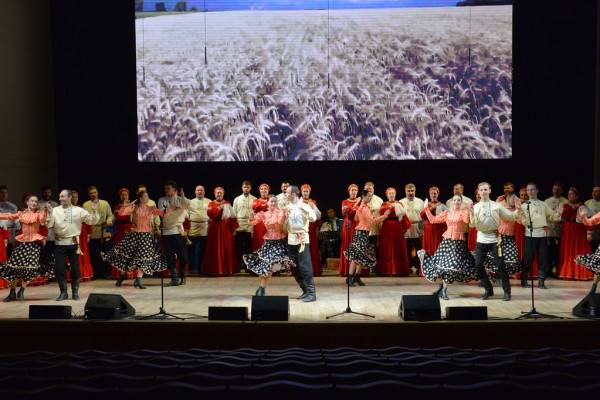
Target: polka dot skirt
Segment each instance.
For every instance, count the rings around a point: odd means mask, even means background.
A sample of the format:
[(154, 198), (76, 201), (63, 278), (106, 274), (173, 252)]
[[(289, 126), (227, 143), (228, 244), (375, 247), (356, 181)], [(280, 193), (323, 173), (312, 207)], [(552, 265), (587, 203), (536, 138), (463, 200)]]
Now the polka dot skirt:
[(21, 280), (28, 282), (42, 275), (53, 275), (55, 265), (53, 256), (46, 254), (48, 252), (42, 252), (42, 243), (38, 241), (34, 242), (30, 242), (18, 243), (6, 264), (0, 265), (0, 277), (8, 281)]
[(101, 252), (104, 261), (114, 266), (118, 269), (125, 272), (129, 272), (140, 268), (145, 274), (151, 275), (157, 272), (167, 269), (166, 259), (155, 242), (152, 233), (148, 232), (127, 232), (121, 241), (108, 252)]
[(345, 253), (348, 262), (354, 261), (356, 263), (368, 268), (372, 269), (376, 266), (377, 262), (374, 245), (369, 241), (369, 232), (364, 230), (355, 230), (351, 243)]
[(466, 282), (477, 279), (477, 274), (474, 257), (468, 250), (466, 240), (454, 240), (444, 238), (433, 256), (430, 256), (423, 252), (421, 254), (423, 258), (422, 266), (423, 272), (427, 280), (434, 282), (438, 279), (442, 279), (445, 283), (449, 284), (456, 281), (461, 282)]
[(295, 267), (294, 262), (288, 257), (287, 253), (286, 240), (265, 240), (265, 241), (261, 248), (255, 252), (243, 255), (243, 259), (248, 268), (259, 276), (267, 276), (269, 272), (288, 272), (290, 268)]
[(582, 255), (578, 255), (575, 259), (576, 263), (588, 269), (596, 274), (600, 274), (600, 245), (593, 254)]

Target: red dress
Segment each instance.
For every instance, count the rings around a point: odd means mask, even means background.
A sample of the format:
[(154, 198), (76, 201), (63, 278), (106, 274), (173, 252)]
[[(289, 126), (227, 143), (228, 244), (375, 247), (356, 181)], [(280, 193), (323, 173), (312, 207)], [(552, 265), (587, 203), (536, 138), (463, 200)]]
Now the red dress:
[[(133, 225), (131, 222), (131, 215), (119, 215), (119, 211), (123, 206), (123, 204), (118, 204), (113, 208), (113, 212), (115, 224), (115, 228), (114, 245), (117, 245), (122, 239), (126, 232), (130, 230)], [(120, 277), (121, 273), (115, 266), (111, 266), (111, 278), (116, 279)], [(126, 279), (132, 279), (136, 277), (135, 271), (131, 271), (126, 273)]]
[[(525, 232), (525, 226), (519, 223), (515, 223), (515, 240), (518, 251), (519, 260), (524, 261), (524, 254)], [(538, 258), (535, 254), (532, 267), (532, 273), (534, 278), (538, 278), (539, 269)], [(520, 279), (521, 277), (521, 271), (515, 275)]]
[(469, 229), (468, 238), (468, 250), (472, 252), (475, 251), (476, 247), (477, 234), (477, 230), (474, 226)]
[[(265, 225), (261, 221), (253, 227), (252, 245), (252, 252), (256, 252), (263, 245), (264, 241), (264, 236), (267, 232)], [(257, 214), (262, 211), (266, 212), (268, 208), (268, 199), (261, 198), (257, 198), (252, 205), (253, 213)]]
[[(422, 210), (420, 215), (424, 222), (423, 244), (422, 247), (428, 255), (433, 255), (437, 249), (443, 238), (442, 236), (446, 229), (447, 228), (445, 223), (439, 224), (431, 224), (428, 220), (426, 215), (425, 210)], [(433, 202), (432, 201), (429, 205), (430, 210)], [(436, 205), (441, 203), (440, 202), (436, 202)]]
[(406, 231), (411, 227), (411, 222), (405, 213), (400, 221), (395, 212), (395, 203), (384, 202), (380, 209), (380, 215), (383, 215), (389, 208), (390, 212), (388, 218), (383, 221), (379, 239), (379, 252), (377, 266), (378, 275), (397, 276), (405, 276), (409, 275), (410, 271), (405, 235)]
[(235, 248), (233, 232), (238, 228), (237, 218), (222, 219), (223, 211), (219, 206), (231, 203), (224, 201), (220, 202), (215, 201), (211, 201), (208, 206), (207, 213), (210, 219), (209, 223), (206, 247), (206, 251), (203, 262), (202, 271), (207, 274), (212, 275), (230, 275), (237, 271), (238, 266)]
[[(345, 252), (351, 243), (353, 234), (357, 223), (355, 220), (357, 199), (345, 199), (341, 204), (342, 215), (344, 218), (342, 229), (340, 253), (340, 258), (339, 273), (344, 276), (348, 275), (349, 269), (349, 263), (345, 255)], [(348, 206), (348, 215), (345, 214), (344, 207)]]
[[(318, 239), (318, 232), (320, 228), (321, 222), (319, 219), (314, 222), (309, 222), (309, 243), (311, 258), (312, 267), (314, 276), (322, 276), (322, 266), (320, 260), (320, 255)], [(313, 204), (316, 208), (317, 202), (311, 199), (306, 200), (302, 200), (307, 204)]]
[(562, 214), (562, 219), (565, 221), (563, 227), (560, 244), (559, 257), (557, 272), (558, 277), (562, 279), (579, 280), (592, 280), (594, 277), (594, 273), (586, 268), (575, 263), (575, 256), (582, 254), (591, 254), (590, 244), (586, 237), (587, 233), (586, 226), (581, 223), (577, 223), (576, 220), (578, 205), (573, 208), (570, 204), (565, 204)]
[[(4, 241), (9, 239), (10, 235), (9, 231), (2, 228), (0, 228), (0, 263), (6, 263), (7, 261), (7, 256), (5, 243)], [(1, 279), (0, 280), (0, 289), (2, 288), (6, 288), (10, 286), (8, 281)]]

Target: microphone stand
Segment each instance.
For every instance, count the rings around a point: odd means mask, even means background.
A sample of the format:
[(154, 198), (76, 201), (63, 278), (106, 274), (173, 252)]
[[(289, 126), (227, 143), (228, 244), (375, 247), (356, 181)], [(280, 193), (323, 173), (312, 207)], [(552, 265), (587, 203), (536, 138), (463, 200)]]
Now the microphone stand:
[[(562, 317), (555, 316), (553, 315), (540, 313), (536, 310), (535, 306), (534, 283), (533, 265), (529, 272), (531, 279), (531, 307), (530, 311), (526, 312), (521, 312), (522, 315), (516, 318), (517, 320), (524, 319), (539, 319), (543, 318), (552, 319), (562, 319)], [(533, 240), (533, 222), (531, 218), (530, 206), (531, 202), (530, 199), (527, 203), (527, 212), (529, 220), (529, 224), (530, 240)]]
[[(332, 315), (326, 316), (326, 319), (331, 319), (343, 315), (347, 314), (351, 314), (363, 316), (371, 318), (375, 318), (375, 316), (373, 315), (356, 312), (353, 311), (350, 306), (350, 285), (351, 284), (347, 283), (347, 305), (345, 310), (341, 312)], [(350, 244), (352, 240), (351, 233), (351, 222), (349, 216), (349, 208), (346, 212), (346, 228), (347, 236), (350, 240)], [(342, 257), (345, 255), (341, 254), (340, 256)], [(348, 271), (348, 278), (350, 275)]]

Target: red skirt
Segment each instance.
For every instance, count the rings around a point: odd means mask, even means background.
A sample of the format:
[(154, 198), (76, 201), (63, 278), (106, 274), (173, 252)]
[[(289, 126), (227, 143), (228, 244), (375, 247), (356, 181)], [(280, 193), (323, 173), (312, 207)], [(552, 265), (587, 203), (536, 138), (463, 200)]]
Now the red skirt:
[(235, 250), (234, 238), (229, 220), (210, 220), (206, 248), (202, 269), (203, 272), (210, 275), (230, 275), (236, 272), (238, 268), (237, 258)]
[(476, 247), (477, 232), (476, 228), (473, 227), (469, 229), (468, 236), (468, 250), (472, 252), (475, 251)]
[[(524, 246), (525, 230), (525, 226), (517, 223), (515, 225), (515, 240), (518, 252), (519, 261), (520, 259), (523, 264), (524, 258)], [(532, 274), (535, 279), (539, 278), (538, 277), (539, 271), (539, 267), (538, 258), (535, 254), (532, 267)], [(521, 279), (522, 272), (519, 272), (515, 274), (516, 279)]]
[(355, 220), (349, 221), (348, 219), (344, 219), (342, 230), (340, 250), (340, 255), (339, 274), (344, 276), (348, 275), (349, 269), (349, 262), (345, 255), (345, 253), (351, 243), (354, 231), (357, 224)]
[(253, 229), (252, 244), (252, 252), (255, 252), (259, 250), (262, 246), (264, 242), (264, 235), (265, 235), (267, 231), (265, 225), (261, 222), (256, 225), (255, 225)]
[(382, 225), (379, 240), (379, 250), (377, 266), (377, 270), (380, 275), (395, 276), (409, 276), (410, 270), (405, 235), (405, 230), (402, 224), (399, 220), (385, 220)]
[(312, 267), (314, 276), (322, 276), (322, 266), (320, 260), (320, 255), (318, 239), (317, 224), (314, 222), (309, 224), (309, 248), (310, 250)]
[(586, 237), (587, 231), (585, 225), (574, 222), (566, 221), (563, 226), (560, 245), (559, 264), (557, 271), (558, 277), (562, 279), (577, 280), (592, 280), (594, 277), (594, 273), (583, 266), (576, 264), (575, 259), (578, 255), (591, 253), (590, 244)]
[(433, 255), (437, 249), (443, 238), (443, 234), (447, 228), (446, 224), (432, 224), (428, 222), (425, 222), (424, 227), (423, 242), (422, 247), (428, 255)]

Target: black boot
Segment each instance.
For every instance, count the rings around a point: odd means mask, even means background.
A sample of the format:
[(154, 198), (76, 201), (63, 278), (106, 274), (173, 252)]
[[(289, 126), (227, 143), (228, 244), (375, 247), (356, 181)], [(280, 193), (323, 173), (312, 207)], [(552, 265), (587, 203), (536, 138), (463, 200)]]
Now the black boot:
[(441, 294), (444, 286), (442, 285), (444, 284), (440, 284), (438, 289), (434, 292), (431, 294), (435, 296), (441, 297)]
[(182, 267), (181, 274), (179, 282), (179, 285), (184, 285), (186, 284), (186, 280), (185, 269), (183, 268)]
[(527, 288), (531, 287), (528, 283), (527, 279), (521, 279), (521, 287), (523, 288)]
[(346, 285), (354, 287), (355, 285), (355, 277), (353, 276), (348, 276), (346, 279)]
[(169, 284), (169, 286), (179, 286), (178, 278), (176, 269), (172, 269), (174, 270), (171, 270), (171, 280)]
[(316, 301), (316, 289), (314, 284), (314, 280), (312, 277), (307, 279), (306, 285), (307, 289), (307, 295), (301, 300), (304, 302), (312, 302)]
[(259, 286), (256, 291), (255, 294), (255, 296), (265, 296), (265, 288), (261, 286)]
[(79, 279), (75, 280), (72, 280), (71, 284), (72, 292), (72, 299), (75, 300), (79, 300), (80, 298), (78, 293), (79, 285)]
[(593, 283), (589, 292), (589, 294), (595, 294), (597, 289), (597, 283)]
[(493, 287), (489, 286), (491, 287), (486, 287), (484, 292), (482, 296), (481, 297), (482, 300), (485, 300), (494, 295), (493, 288)]
[(441, 293), (440, 297), (444, 300), (449, 300), (447, 289), (447, 287), (443, 287), (441, 291)]
[(116, 281), (115, 284), (116, 287), (120, 287), (122, 286), (122, 282), (126, 279), (126, 275), (125, 274), (121, 274)]
[(11, 287), (9, 295), (2, 301), (5, 302), (9, 302), (14, 301), (17, 299), (16, 294), (16, 289)]
[(17, 299), (21, 302), (23, 302), (25, 300), (24, 296), (25, 286), (24, 288), (22, 285), (17, 294)]
[(511, 292), (509, 291), (504, 291), (503, 301), (510, 301), (511, 299)]
[(354, 276), (354, 282), (355, 282), (360, 286), (365, 286), (365, 283), (361, 280), (360, 273), (356, 273)]
[(66, 300), (68, 299), (67, 286), (67, 282), (65, 281), (61, 281), (57, 282), (59, 283), (60, 294), (59, 295), (56, 299), (56, 301), (61, 301)]
[(547, 289), (547, 287), (545, 285), (545, 279), (539, 279), (538, 282), (538, 288), (541, 289)]
[(140, 277), (136, 277), (134, 281), (134, 287), (141, 289), (146, 289), (146, 286), (143, 285), (142, 278)]
[(303, 279), (300, 276), (298, 271), (294, 268), (292, 271), (295, 279), (302, 291), (302, 293), (300, 296), (296, 297), (296, 299), (301, 300), (305, 298), (308, 294), (307, 288), (305, 283)]

